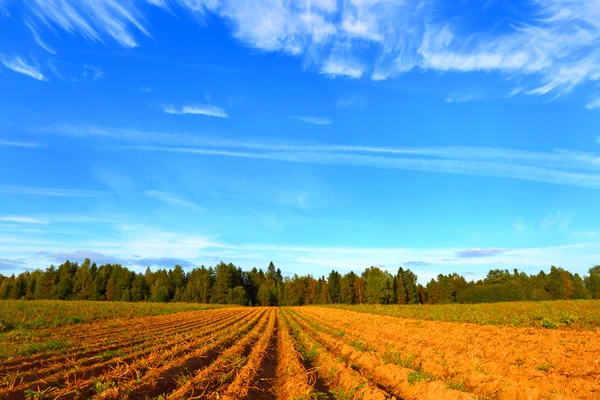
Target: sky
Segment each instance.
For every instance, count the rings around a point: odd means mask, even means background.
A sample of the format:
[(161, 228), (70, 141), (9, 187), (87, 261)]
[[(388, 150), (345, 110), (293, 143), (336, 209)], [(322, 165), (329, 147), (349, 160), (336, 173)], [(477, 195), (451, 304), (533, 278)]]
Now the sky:
[(214, 265), (223, 260), (245, 268), (266, 268), (271, 260), (287, 275), (358, 271), (373, 265), (395, 272), (399, 266), (412, 269), (423, 283), (440, 273), (461, 273), (469, 280), (483, 278), (490, 269), (517, 269), (533, 274), (555, 265), (583, 275), (600, 260), (600, 2), (579, 0), (481, 1), (393, 0), (0, 0), (0, 273), (6, 275), (71, 261), (118, 262), (133, 270)]

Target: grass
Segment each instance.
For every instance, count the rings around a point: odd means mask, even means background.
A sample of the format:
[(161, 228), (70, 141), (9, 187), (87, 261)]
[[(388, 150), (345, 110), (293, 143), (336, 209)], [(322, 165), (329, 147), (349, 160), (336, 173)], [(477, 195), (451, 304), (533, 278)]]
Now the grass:
[(340, 304), (321, 306), (366, 313), (421, 320), (458, 322), (517, 327), (531, 327), (549, 329), (595, 329), (600, 327), (600, 300), (575, 300), (571, 301), (517, 302), (478, 304), (408, 305), (350, 305)]
[[(229, 306), (186, 303), (135, 303), (113, 302), (75, 301), (45, 300), (34, 301), (14, 300), (0, 300), (0, 359), (5, 359), (13, 357), (68, 349), (72, 344), (68, 341), (60, 341), (48, 338), (56, 328), (71, 325), (76, 325), (105, 320), (116, 320), (107, 323), (107, 326), (119, 327), (123, 325), (123, 321), (118, 321), (136, 317), (171, 314), (182, 312), (228, 307)], [(110, 357), (109, 353), (100, 357)]]
[(417, 382), (420, 382), (424, 380), (433, 380), (436, 378), (432, 375), (427, 373), (422, 370), (412, 370), (408, 375), (407, 380), (410, 385), (412, 385)]
[(31, 330), (92, 322), (96, 321), (121, 318), (126, 319), (144, 316), (163, 315), (181, 312), (220, 308), (228, 306), (190, 303), (147, 303), (76, 301), (46, 300), (27, 301), (23, 300), (0, 300), (0, 333), (10, 332), (14, 330)]
[(543, 372), (549, 372), (550, 370), (553, 366), (549, 364), (542, 364), (544, 365), (540, 365), (536, 366), (536, 369)]

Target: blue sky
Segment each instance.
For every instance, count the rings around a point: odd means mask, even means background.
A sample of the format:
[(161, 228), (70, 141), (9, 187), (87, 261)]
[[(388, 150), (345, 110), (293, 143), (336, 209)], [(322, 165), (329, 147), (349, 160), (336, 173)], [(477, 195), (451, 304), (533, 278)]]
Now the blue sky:
[(50, 0), (0, 0), (0, 273), (7, 274), (90, 257), (97, 262), (120, 262), (131, 268), (213, 265), (222, 260), (247, 268), (266, 267), (271, 260), (286, 273), (321, 275), (335, 268), (343, 272), (378, 265), (393, 271), (402, 265), (415, 271), (423, 282), (440, 273), (458, 272), (473, 280), (496, 268), (517, 268), (533, 274), (554, 264), (581, 273), (600, 262), (600, 158), (598, 154), (600, 103), (600, 8), (595, 2), (563, 0), (462, 2), (369, 0), (275, 1), (202, 0), (90, 1)]

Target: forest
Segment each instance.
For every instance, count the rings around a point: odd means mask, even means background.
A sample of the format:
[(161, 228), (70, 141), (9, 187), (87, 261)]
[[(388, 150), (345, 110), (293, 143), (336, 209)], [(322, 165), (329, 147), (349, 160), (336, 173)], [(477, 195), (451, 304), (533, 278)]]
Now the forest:
[(71, 300), (181, 302), (269, 306), (342, 303), (349, 304), (427, 304), (560, 300), (600, 298), (600, 266), (593, 267), (583, 278), (564, 269), (552, 266), (549, 273), (541, 271), (535, 276), (516, 270), (491, 270), (483, 280), (469, 281), (459, 274), (439, 275), (424, 286), (418, 283), (416, 275), (409, 269), (399, 268), (395, 275), (377, 267), (368, 267), (361, 275), (351, 272), (343, 275), (333, 269), (328, 275), (315, 278), (310, 275), (287, 277), (271, 262), (265, 271), (254, 268), (247, 272), (232, 264), (221, 263), (209, 268), (203, 266), (186, 271), (178, 264), (172, 269), (160, 269), (153, 271), (148, 267), (144, 274), (134, 272), (118, 264), (97, 265), (86, 259), (82, 264), (67, 261), (57, 267), (51, 266), (44, 270), (27, 271), (15, 276), (0, 276), (0, 299), (22, 299), (29, 300), (48, 299)]

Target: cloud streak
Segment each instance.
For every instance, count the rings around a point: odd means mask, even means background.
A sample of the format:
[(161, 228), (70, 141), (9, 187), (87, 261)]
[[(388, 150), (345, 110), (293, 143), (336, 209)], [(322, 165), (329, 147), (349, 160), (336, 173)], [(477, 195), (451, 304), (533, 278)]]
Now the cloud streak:
[(153, 190), (149, 190), (144, 193), (148, 196), (170, 204), (177, 206), (190, 208), (197, 209), (202, 209), (202, 207), (192, 202), (185, 200), (179, 198), (169, 193), (160, 191)]
[(0, 146), (14, 147), (31, 148), (39, 148), (46, 147), (46, 145), (41, 143), (33, 142), (14, 141), (8, 140), (0, 140)]
[(37, 219), (29, 217), (19, 216), (0, 216), (0, 221), (7, 222), (19, 223), (28, 224), (47, 224), (47, 222)]
[(431, 172), (517, 179), (538, 182), (586, 187), (600, 190), (600, 174), (566, 171), (535, 166), (475, 160), (432, 159), (400, 157), (386, 157), (372, 155), (324, 152), (249, 152), (182, 147), (131, 146), (126, 148), (132, 150), (164, 152), (219, 156), (315, 164), (356, 166)]
[(47, 81), (47, 78), (43, 74), (40, 69), (38, 65), (34, 64), (32, 65), (25, 62), (21, 57), (17, 56), (11, 57), (0, 55), (0, 61), (5, 67), (14, 71), (31, 77), (37, 80), (42, 81)]
[(82, 261), (87, 257), (98, 263), (108, 262), (143, 268), (147, 266), (172, 268), (176, 263), (183, 266), (200, 265), (213, 265), (222, 260), (231, 260), (244, 268), (260, 267), (265, 268), (272, 259), (277, 265), (284, 264), (288, 270), (299, 273), (325, 274), (333, 267), (345, 272), (352, 270), (359, 272), (370, 265), (377, 265), (389, 271), (395, 272), (399, 266), (409, 267), (419, 276), (420, 282), (424, 283), (439, 273), (449, 273), (463, 270), (476, 271), (474, 278), (485, 276), (488, 270), (513, 266), (519, 269), (547, 269), (552, 265), (562, 266), (583, 274), (597, 262), (597, 255), (600, 250), (600, 242), (583, 242), (560, 246), (501, 249), (495, 248), (476, 248), (472, 249), (448, 248), (366, 248), (347, 246), (335, 247), (252, 244), (231, 245), (196, 236), (157, 231), (149, 227), (133, 226), (123, 230), (123, 235), (110, 240), (98, 241), (84, 241), (68, 244), (50, 241), (40, 241), (33, 243), (27, 239), (14, 238), (8, 241), (0, 240), (0, 252), (6, 261), (12, 259), (11, 252), (30, 256), (29, 262), (20, 264), (6, 263), (14, 269), (26, 266), (40, 267), (39, 259), (46, 259), (50, 263), (62, 262), (67, 259), (74, 261)]
[(461, 250), (455, 253), (457, 257), (462, 258), (471, 258), (492, 257), (503, 253), (507, 250), (496, 248), (483, 249), (479, 248), (474, 248), (470, 249)]
[[(7, 5), (14, 14), (27, 22), (35, 41), (49, 52), (54, 51), (42, 41), (41, 35), (48, 32), (76, 34), (91, 42), (107, 43), (110, 39), (126, 48), (138, 47), (140, 38), (151, 36), (149, 16), (153, 8), (158, 8), (177, 17), (177, 13), (189, 13), (203, 24), (209, 21), (208, 15), (225, 20), (230, 27), (232, 36), (247, 46), (264, 51), (279, 52), (302, 58), (308, 66), (326, 75), (359, 79), (367, 76), (376, 80), (389, 79), (415, 70), (441, 72), (498, 72), (507, 77), (519, 76), (527, 79), (518, 91), (525, 94), (538, 95), (567, 93), (577, 86), (600, 79), (600, 7), (597, 2), (576, 0), (530, 0), (520, 7), (519, 12), (494, 14), (484, 30), (469, 28), (469, 16), (486, 11), (487, 4), (468, 3), (470, 7), (482, 7), (463, 14), (460, 6), (450, 9), (440, 0), (409, 0), (400, 2), (395, 0), (365, 1), (354, 0), (281, 2), (229, 0), (151, 0), (132, 2), (113, 0), (82, 1), (76, 0), (22, 0), (23, 7)], [(41, 73), (22, 67), (33, 76), (42, 77)]]
[(219, 107), (208, 105), (188, 105), (181, 107), (176, 107), (168, 105), (163, 105), (163, 111), (168, 114), (180, 115), (184, 115), (188, 114), (193, 115), (203, 115), (212, 117), (223, 118), (228, 118), (228, 115), (226, 111)]
[(40, 129), (39, 133), (64, 135), (74, 137), (97, 137), (130, 144), (116, 148), (146, 151), (195, 154), (206, 156), (219, 156), (313, 164), (370, 167), (505, 178), (584, 187), (600, 189), (600, 157), (593, 153), (558, 149), (550, 152), (532, 151), (498, 148), (458, 146), (436, 147), (385, 147), (332, 144), (303, 144), (282, 142), (229, 140), (190, 135), (72, 126), (60, 126)]
[(329, 118), (323, 117), (306, 116), (300, 115), (296, 115), (298, 116), (293, 116), (294, 119), (307, 123), (317, 125), (329, 125), (333, 124), (333, 120)]
[(73, 189), (49, 188), (5, 185), (0, 185), (0, 193), (8, 195), (43, 197), (94, 197), (104, 195), (107, 193), (96, 191)]
[(0, 270), (13, 270), (19, 268), (25, 264), (25, 262), (20, 260), (16, 260), (0, 258)]

